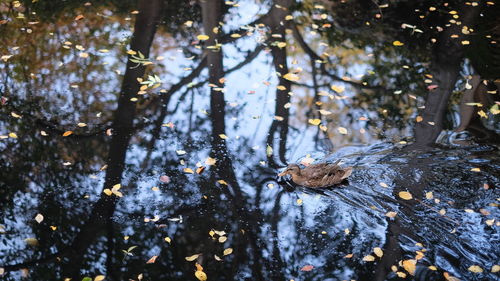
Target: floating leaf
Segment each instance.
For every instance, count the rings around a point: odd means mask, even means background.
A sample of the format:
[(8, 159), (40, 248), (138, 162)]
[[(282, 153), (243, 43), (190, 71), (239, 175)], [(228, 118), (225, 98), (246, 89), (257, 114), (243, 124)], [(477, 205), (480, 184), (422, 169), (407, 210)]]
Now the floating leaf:
[(416, 274), (415, 273), (416, 267), (416, 260), (404, 260), (402, 263), (405, 270), (412, 275)]
[(101, 281), (105, 279), (105, 276), (103, 275), (97, 275), (94, 279), (94, 281)]
[(313, 265), (307, 265), (303, 266), (300, 270), (301, 271), (307, 271), (305, 272), (310, 271), (315, 268), (314, 267)]
[(389, 212), (388, 212), (384, 215), (390, 218), (394, 218), (397, 214), (396, 212), (391, 211)]
[(425, 193), (426, 199), (433, 199), (433, 192), (427, 192)]
[(147, 264), (151, 264), (155, 263), (156, 260), (158, 256), (156, 255), (152, 256), (146, 263)]
[(209, 157), (205, 160), (205, 164), (210, 165), (215, 165), (217, 161), (216, 159)]
[(63, 133), (62, 136), (65, 137), (69, 136), (73, 134), (73, 131), (67, 131)]
[(346, 135), (348, 133), (347, 129), (343, 127), (340, 127), (337, 129), (340, 134), (342, 134)]
[(224, 243), (227, 239), (227, 237), (225, 236), (221, 236), (218, 238), (218, 242), (220, 243)]
[(273, 152), (273, 150), (271, 146), (267, 145), (266, 149), (266, 153), (267, 157), (268, 157), (272, 156)]
[(160, 176), (159, 180), (164, 183), (168, 183), (167, 184), (171, 181), (169, 176), (163, 175), (161, 176)]
[(363, 261), (370, 262), (374, 261), (375, 259), (375, 257), (371, 255), (366, 255), (368, 256), (363, 257)]
[(479, 266), (477, 265), (473, 265), (468, 268), (468, 269), (470, 272), (477, 273), (482, 273), (483, 271), (483, 269)]
[(224, 256), (232, 254), (233, 250), (232, 248), (226, 248), (223, 252), (223, 254)]
[(296, 201), (299, 206), (302, 205), (303, 201), (303, 200), (299, 198), (300, 199), (296, 199), (298, 200)]
[(320, 124), (321, 122), (321, 120), (319, 119), (309, 119), (308, 122), (312, 125), (316, 126)]
[(171, 238), (169, 237), (165, 237), (164, 240), (168, 243), (170, 244), (171, 242)]
[(14, 138), (14, 139), (18, 138), (17, 134), (12, 132), (8, 134), (10, 138)]
[(380, 258), (383, 256), (383, 252), (381, 248), (377, 247), (376, 246), (373, 250), (376, 256)]
[(224, 134), (219, 134), (219, 137), (222, 139), (228, 139), (228, 137)]
[(284, 75), (283, 74), (283, 78), (290, 81), (297, 81), (301, 78), (296, 74), (292, 73), (288, 73)]
[(207, 35), (201, 34), (203, 35), (198, 35), (197, 38), (198, 40), (203, 41), (208, 40), (210, 37)]
[(382, 182), (380, 182), (379, 185), (385, 188), (388, 188), (388, 185), (386, 183)]
[(193, 261), (197, 259), (200, 255), (201, 254), (197, 254), (190, 256), (184, 258), (188, 261)]
[(332, 112), (325, 110), (319, 110), (320, 114), (324, 115), (328, 115), (332, 114)]
[(493, 265), (491, 269), (491, 272), (494, 273), (500, 272), (500, 265)]
[(331, 85), (330, 88), (334, 91), (340, 94), (341, 93), (345, 90), (345, 88), (341, 86)]
[(400, 192), (399, 193), (399, 197), (405, 200), (411, 200), (413, 198), (411, 194), (411, 193), (404, 191)]
[(23, 240), (25, 241), (25, 243), (31, 246), (38, 246), (38, 240), (35, 238), (27, 238)]
[(35, 222), (36, 220), (39, 224), (40, 223), (44, 220), (44, 216), (41, 214), (37, 214), (35, 217)]
[(401, 42), (396, 40), (396, 41), (393, 42), (393, 45), (396, 46), (402, 46), (405, 44)]
[(195, 270), (195, 276), (198, 280), (203, 281), (207, 280), (207, 276), (206, 273), (205, 273), (202, 271), (197, 270), (196, 272)]
[(183, 169), (184, 173), (194, 174), (193, 173), (195, 172), (190, 168), (185, 168)]

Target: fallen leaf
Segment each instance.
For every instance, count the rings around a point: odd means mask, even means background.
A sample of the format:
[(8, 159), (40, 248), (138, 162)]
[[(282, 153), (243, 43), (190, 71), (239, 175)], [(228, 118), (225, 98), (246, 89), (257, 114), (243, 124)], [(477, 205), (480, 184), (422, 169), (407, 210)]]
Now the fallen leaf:
[(491, 269), (492, 274), (493, 273), (496, 273), (500, 271), (500, 265), (493, 265)]
[(193, 261), (197, 259), (200, 255), (201, 254), (197, 254), (187, 257), (184, 258), (188, 261)]
[(156, 260), (158, 256), (156, 255), (152, 256), (146, 263), (147, 264), (151, 264), (155, 263)]
[(103, 275), (97, 275), (94, 279), (94, 281), (101, 281), (105, 279), (105, 276)]
[(477, 265), (473, 265), (468, 268), (468, 269), (470, 272), (477, 273), (482, 273), (483, 271), (483, 269), (479, 266)]
[(233, 250), (232, 248), (228, 248), (224, 250), (223, 253), (224, 256), (232, 254)]
[(373, 250), (376, 256), (380, 258), (383, 256), (383, 252), (381, 248), (377, 247), (376, 246)]
[(217, 161), (216, 159), (209, 157), (205, 160), (205, 164), (210, 165), (215, 165)]
[(207, 280), (207, 276), (206, 273), (202, 272), (204, 271), (197, 270), (196, 272), (195, 270), (195, 276), (198, 280), (203, 281)]
[(393, 45), (396, 46), (402, 46), (405, 44), (401, 42), (396, 40), (396, 41), (393, 42)]
[(165, 237), (164, 240), (168, 243), (170, 244), (171, 242), (171, 238), (169, 237)]
[(404, 260), (402, 263), (405, 270), (412, 275), (416, 274), (415, 273), (416, 267), (416, 260)]
[(309, 119), (308, 122), (312, 125), (316, 126), (320, 124), (321, 122), (321, 120), (319, 119)]
[(400, 192), (399, 193), (399, 197), (405, 200), (411, 200), (413, 198), (411, 194), (411, 193), (404, 191)]
[(35, 238), (27, 238), (23, 240), (25, 241), (25, 243), (31, 246), (38, 246), (38, 240)]
[(375, 257), (371, 255), (368, 255), (364, 257), (363, 258), (362, 260), (367, 262), (371, 262), (375, 260)]
[(44, 220), (44, 216), (41, 214), (37, 214), (35, 217), (35, 222), (36, 220), (39, 224), (40, 223)]
[(394, 218), (397, 214), (396, 212), (391, 211), (389, 212), (388, 212), (384, 215), (390, 218)]
[(73, 134), (73, 131), (67, 131), (63, 133), (62, 136), (65, 137), (69, 136)]
[(207, 35), (201, 34), (203, 35), (198, 35), (197, 38), (198, 40), (203, 41), (208, 40), (210, 37)]
[(313, 265), (312, 265), (307, 265), (303, 266), (300, 270), (301, 271), (310, 271), (315, 268), (314, 267)]
[(193, 173), (195, 172), (190, 168), (185, 168), (183, 169), (184, 173), (194, 174)]
[(160, 176), (159, 180), (164, 183), (169, 183), (171, 181), (169, 176), (163, 175), (161, 176)]
[(342, 134), (346, 135), (348, 133), (347, 129), (343, 127), (340, 127), (337, 129), (340, 134)]
[(284, 75), (283, 74), (283, 78), (290, 81), (298, 81), (300, 79), (299, 76), (293, 73), (288, 73)]

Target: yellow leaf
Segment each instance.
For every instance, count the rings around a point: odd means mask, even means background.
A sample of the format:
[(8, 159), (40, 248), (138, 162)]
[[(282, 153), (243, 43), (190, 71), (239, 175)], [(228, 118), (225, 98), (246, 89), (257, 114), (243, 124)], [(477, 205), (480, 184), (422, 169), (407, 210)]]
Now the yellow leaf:
[(197, 38), (198, 40), (203, 41), (208, 40), (210, 37), (207, 35), (201, 34), (203, 35), (198, 35)]
[(428, 266), (429, 269), (435, 271), (437, 270), (437, 267), (435, 266)]
[(277, 45), (277, 47), (281, 49), (282, 48), (286, 47), (287, 43), (285, 42), (278, 42)]
[(138, 54), (137, 53), (137, 52), (132, 50), (128, 50), (127, 53), (127, 54), (132, 55)]
[(413, 198), (411, 194), (411, 193), (404, 191), (400, 192), (399, 193), (399, 197), (405, 200), (409, 200)]
[(337, 129), (340, 134), (342, 134), (346, 135), (348, 133), (347, 129), (343, 127), (340, 127)]
[(319, 110), (320, 114), (324, 115), (328, 115), (333, 113), (332, 112), (325, 110)]
[(228, 248), (224, 250), (223, 253), (224, 256), (232, 254), (233, 250), (232, 248)]
[(363, 261), (370, 262), (374, 261), (375, 259), (375, 257), (371, 255), (366, 255), (368, 256), (363, 257)]
[(321, 120), (319, 119), (309, 119), (308, 122), (312, 125), (316, 126), (320, 124), (321, 122)]
[(85, 127), (88, 125), (85, 123), (79, 122), (81, 123), (77, 123), (77, 126), (80, 127)]
[(425, 194), (426, 198), (427, 199), (433, 199), (433, 192), (428, 192)]
[(412, 275), (414, 275), (416, 268), (416, 260), (404, 260), (402, 263), (405, 270)]
[(472, 168), (471, 171), (476, 172), (480, 172), (481, 171), (480, 168)]
[(109, 189), (104, 189), (103, 191), (106, 195), (110, 196), (114, 193)]
[(10, 134), (9, 132), (9, 137), (11, 138), (15, 138), (13, 139), (18, 138), (17, 134), (12, 132)]
[(396, 212), (391, 211), (389, 212), (388, 212), (384, 215), (390, 218), (394, 218), (397, 214)]
[(416, 122), (422, 122), (423, 121), (423, 117), (419, 116), (416, 117)]
[(241, 35), (237, 33), (234, 33), (230, 35), (230, 37), (235, 38), (240, 38), (241, 36)]
[(207, 280), (207, 276), (206, 273), (205, 273), (202, 271), (195, 271), (195, 276), (198, 280), (203, 281)]
[(99, 50), (98, 51), (98, 52), (103, 53), (107, 53), (110, 51), (106, 49), (101, 49)]
[(224, 180), (218, 180), (217, 182), (220, 184), (227, 185), (229, 184)]
[(224, 243), (227, 239), (227, 237), (225, 236), (221, 236), (218, 238), (218, 242), (220, 243)]
[(493, 265), (491, 271), (492, 273), (496, 273), (500, 271), (500, 265)]
[(299, 198), (300, 199), (296, 199), (298, 200), (296, 201), (299, 206), (302, 205), (303, 201), (303, 200)]
[(376, 246), (373, 250), (376, 256), (380, 258), (383, 256), (383, 252), (381, 248), (377, 247)]
[(405, 44), (401, 42), (396, 40), (396, 41), (393, 42), (393, 45), (396, 46), (402, 46)]
[(146, 263), (147, 264), (151, 264), (155, 263), (156, 260), (158, 256), (156, 255), (152, 256)]
[(196, 269), (196, 271), (203, 271), (203, 267), (198, 263), (195, 263)]
[(94, 279), (94, 281), (101, 281), (105, 279), (105, 276), (103, 275), (97, 275)]
[(184, 258), (188, 261), (193, 261), (197, 259), (200, 255), (201, 254), (197, 254), (187, 257)]
[(74, 131), (67, 131), (63, 133), (62, 136), (65, 137), (69, 136), (74, 133), (72, 132)]
[(330, 89), (331, 88), (334, 91), (340, 94), (341, 93), (345, 90), (345, 88), (341, 86), (331, 85)]
[(385, 188), (388, 188), (388, 185), (386, 183), (382, 182), (380, 182), (379, 185)]
[(184, 173), (188, 173), (192, 174), (195, 172), (190, 168), (185, 168), (183, 169)]
[(477, 265), (473, 265), (468, 268), (468, 269), (470, 272), (477, 273), (482, 273), (483, 271), (483, 269), (479, 266)]
[(209, 157), (205, 160), (205, 164), (210, 165), (215, 165), (217, 160), (213, 158)]
[(219, 134), (219, 137), (222, 139), (228, 139), (228, 137), (224, 134)]
[(283, 78), (290, 81), (298, 81), (300, 79), (299, 76), (293, 73), (288, 73), (284, 75), (283, 74)]
[(165, 237), (164, 240), (168, 243), (170, 244), (171, 242), (171, 238), (169, 237)]
[(15, 118), (20, 118), (23, 117), (14, 112), (11, 112), (11, 116)]

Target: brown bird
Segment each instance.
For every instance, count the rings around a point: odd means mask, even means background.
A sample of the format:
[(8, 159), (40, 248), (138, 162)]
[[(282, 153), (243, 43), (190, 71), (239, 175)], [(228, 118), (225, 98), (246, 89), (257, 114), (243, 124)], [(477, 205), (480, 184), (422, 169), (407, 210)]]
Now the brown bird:
[(324, 163), (312, 164), (302, 169), (296, 164), (292, 164), (288, 165), (286, 169), (282, 172), (277, 175), (279, 176), (283, 176), (288, 174), (292, 176), (292, 179), (296, 184), (308, 187), (315, 188), (319, 188), (331, 186), (341, 183), (345, 179), (351, 175), (353, 167), (342, 168), (337, 164), (341, 161), (339, 160), (334, 163)]

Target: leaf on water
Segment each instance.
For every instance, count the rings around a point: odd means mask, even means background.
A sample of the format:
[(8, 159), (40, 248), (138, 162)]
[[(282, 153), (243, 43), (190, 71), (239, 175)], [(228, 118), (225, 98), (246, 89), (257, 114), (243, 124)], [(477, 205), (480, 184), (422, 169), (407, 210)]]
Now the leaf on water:
[(419, 116), (416, 117), (416, 122), (418, 123), (423, 121), (423, 117)]
[(477, 273), (482, 273), (483, 271), (483, 269), (479, 266), (477, 265), (473, 265), (468, 268), (468, 269), (470, 272)]
[(308, 120), (309, 124), (316, 126), (320, 124), (321, 122), (321, 120), (319, 119), (310, 119)]
[(196, 271), (195, 272), (195, 276), (198, 280), (202, 281), (206, 281), (207, 280), (207, 276), (205, 272), (198, 270)]
[(272, 156), (273, 152), (273, 150), (271, 146), (267, 145), (266, 148), (266, 153), (267, 157), (268, 157)]
[(227, 187), (228, 183), (224, 180), (219, 180), (217, 181), (219, 184), (226, 185)]
[(401, 42), (396, 40), (396, 41), (393, 42), (393, 45), (396, 46), (402, 46), (405, 44)]
[(371, 255), (368, 255), (364, 257), (363, 258), (362, 260), (367, 262), (371, 262), (375, 260), (375, 257)]
[(390, 218), (394, 218), (397, 214), (396, 212), (391, 211), (389, 212), (388, 212), (384, 215)]
[(218, 238), (218, 242), (220, 243), (224, 243), (227, 239), (227, 237), (225, 236), (221, 236)]
[(200, 255), (201, 254), (196, 254), (191, 256), (185, 257), (186, 261), (193, 261), (197, 259)]
[(290, 81), (299, 81), (300, 79), (300, 77), (296, 74), (292, 73), (288, 73), (284, 75), (283, 74), (283, 78)]
[(159, 180), (163, 183), (167, 183), (167, 184), (171, 181), (169, 176), (165, 175), (161, 175), (163, 176), (160, 176)]
[(38, 223), (40, 223), (44, 220), (44, 216), (41, 214), (37, 214), (35, 217), (35, 221)]
[(198, 40), (203, 41), (208, 40), (210, 37), (208, 35), (200, 34), (202, 35), (198, 35), (197, 38)]
[(65, 137), (69, 136), (73, 134), (73, 131), (66, 131), (61, 135), (64, 137)]
[(164, 240), (168, 243), (170, 244), (171, 242), (171, 238), (169, 237), (165, 237)]
[(331, 85), (330, 88), (334, 91), (340, 94), (341, 93), (346, 89), (342, 86)]
[(426, 199), (433, 199), (433, 192), (427, 192), (425, 193)]
[(373, 251), (377, 257), (381, 258), (383, 256), (383, 252), (381, 248), (377, 247), (376, 246), (373, 250)]
[(199, 174), (204, 173), (202, 172), (206, 169), (204, 168), (206, 167), (203, 166), (199, 167), (196, 169), (196, 173)]
[(353, 256), (353, 254), (351, 253), (346, 255), (345, 254), (344, 258), (352, 258)]
[(328, 115), (332, 114), (332, 112), (325, 110), (319, 110), (320, 114), (324, 115)]
[(176, 150), (177, 155), (182, 155), (186, 154), (186, 151), (182, 150)]
[(7, 135), (11, 138), (15, 138), (14, 139), (18, 138), (17, 134), (12, 132)]
[(306, 272), (310, 271), (314, 269), (314, 266), (312, 265), (307, 265), (303, 266), (300, 270), (301, 271), (306, 271)]
[(97, 275), (94, 279), (94, 281), (101, 281), (105, 279), (105, 276), (103, 275)]
[(152, 256), (146, 263), (147, 264), (151, 264), (155, 263), (156, 260), (158, 256), (156, 255)]
[(215, 260), (218, 261), (222, 261), (222, 260), (219, 256), (215, 255), (214, 256)]
[(35, 238), (27, 238), (23, 240), (25, 241), (25, 243), (31, 246), (38, 246), (38, 240)]
[(184, 173), (194, 174), (193, 173), (195, 172), (190, 168), (185, 168), (183, 169)]
[(476, 172), (480, 172), (481, 171), (480, 168), (472, 168), (471, 171)]
[(416, 274), (415, 273), (416, 267), (416, 260), (404, 260), (403, 262), (402, 260), (403, 267), (406, 271), (412, 275)]
[(104, 189), (103, 192), (104, 193), (109, 196), (110, 196), (114, 193), (109, 189)]
[(233, 250), (232, 248), (227, 248), (223, 251), (223, 255), (226, 256), (232, 254)]
[(85, 277), (81, 280), (84, 281), (92, 281), (92, 278), (90, 277)]
[(228, 137), (224, 134), (219, 134), (219, 137), (222, 139), (228, 139)]
[(491, 269), (491, 272), (494, 273), (500, 272), (500, 265), (493, 265)]
[(216, 159), (209, 157), (205, 160), (205, 164), (208, 165), (215, 165), (217, 161)]
[(382, 182), (380, 182), (379, 185), (385, 188), (388, 188), (388, 185), (386, 183)]
[(399, 197), (405, 200), (411, 200), (413, 198), (411, 194), (411, 193), (404, 191), (400, 192), (399, 193)]
[(77, 15), (74, 20), (77, 21), (78, 21), (84, 18), (84, 16), (82, 15)]
[(348, 133), (347, 129), (343, 127), (340, 127), (337, 129), (340, 134), (342, 134), (346, 135)]

